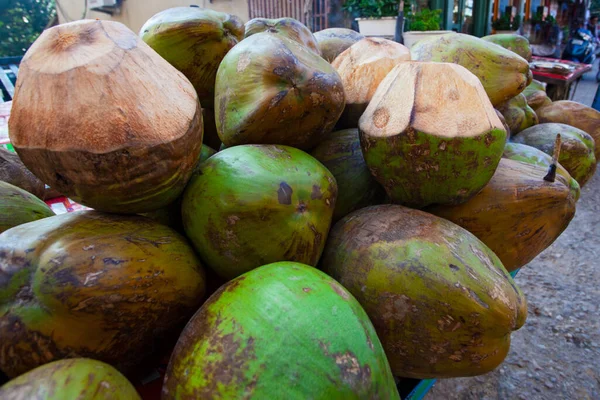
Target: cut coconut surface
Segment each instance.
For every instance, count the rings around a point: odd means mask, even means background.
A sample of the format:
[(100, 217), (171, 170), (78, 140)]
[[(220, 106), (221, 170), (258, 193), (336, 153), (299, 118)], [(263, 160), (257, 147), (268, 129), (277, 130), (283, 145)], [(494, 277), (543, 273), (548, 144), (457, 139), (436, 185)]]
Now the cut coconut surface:
[(375, 177), (384, 187), (393, 202), (415, 208), (420, 208), (432, 204), (458, 204), (468, 200), (489, 182), (500, 160), (506, 140), (507, 134), (480, 82), (473, 74), (461, 66), (447, 63), (403, 62), (395, 67), (380, 84), (374, 96), (359, 122), (362, 149), (368, 166)]
[(410, 60), (410, 52), (408, 48), (395, 42), (381, 38), (364, 38), (353, 45), (339, 55), (332, 63), (333, 67), (337, 70), (341, 77), (346, 97), (346, 106), (338, 126), (345, 128), (356, 128), (360, 117), (368, 105), (379, 85), (391, 70), (399, 63)]
[(171, 202), (180, 194), (190, 175), (200, 150), (202, 138), (202, 117), (197, 95), (190, 81), (123, 25), (117, 22), (84, 20), (57, 26), (43, 32), (26, 54), (21, 64), (9, 124), (11, 141), (24, 164), (45, 183), (84, 205), (103, 211), (126, 213), (144, 212), (159, 208)]
[(443, 137), (463, 137), (476, 136), (490, 129), (504, 129), (477, 77), (460, 65), (447, 63), (404, 62), (388, 74), (380, 86), (382, 88), (393, 87), (393, 90), (380, 90), (374, 95), (366, 112), (360, 122), (361, 130), (368, 131), (369, 136), (378, 137), (394, 136), (408, 128)]

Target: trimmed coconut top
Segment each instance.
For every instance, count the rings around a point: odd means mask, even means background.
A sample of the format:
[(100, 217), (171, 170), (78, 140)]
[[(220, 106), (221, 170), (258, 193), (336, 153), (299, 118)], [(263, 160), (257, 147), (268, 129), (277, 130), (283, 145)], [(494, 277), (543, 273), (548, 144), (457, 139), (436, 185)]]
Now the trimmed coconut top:
[(189, 80), (160, 56), (124, 25), (112, 21), (83, 20), (54, 27), (44, 31), (28, 51), (21, 64), (9, 125), (11, 141), (18, 147), (53, 149), (57, 151), (84, 151), (100, 153), (131, 146), (149, 146), (170, 142), (187, 134), (199, 108), (197, 95)]
[(380, 38), (369, 37), (361, 40), (351, 46), (335, 58), (332, 64), (341, 76), (346, 96), (346, 103), (360, 103), (365, 104), (370, 101), (379, 85), (389, 72), (398, 64), (411, 59), (410, 50), (401, 44), (388, 40)]
[(493, 129), (504, 129), (479, 79), (468, 70), (458, 64), (427, 62), (410, 62), (399, 63), (386, 77), (379, 86), (359, 123), (360, 130), (373, 137), (382, 137), (393, 136), (410, 129), (444, 137), (472, 137), (488, 132)]

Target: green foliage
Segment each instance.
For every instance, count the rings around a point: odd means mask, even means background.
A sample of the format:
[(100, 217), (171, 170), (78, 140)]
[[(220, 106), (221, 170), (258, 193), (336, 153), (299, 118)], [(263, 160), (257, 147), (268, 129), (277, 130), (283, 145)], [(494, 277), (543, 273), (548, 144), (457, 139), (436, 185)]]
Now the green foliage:
[(504, 14), (499, 18), (492, 22), (492, 27), (496, 30), (503, 30), (514, 31), (518, 30), (521, 25), (521, 16), (517, 14), (511, 22), (510, 14)]
[(56, 13), (54, 0), (2, 0), (0, 3), (0, 39), (0, 57), (17, 56), (22, 56), (33, 42), (34, 42), (50, 21), (55, 18)]
[(399, 2), (396, 0), (348, 0), (343, 4), (343, 9), (353, 15), (363, 18), (369, 18), (392, 17), (398, 15), (398, 8)]
[(424, 9), (414, 14), (410, 13), (407, 16), (409, 24), (409, 31), (432, 31), (440, 29), (441, 14), (442, 10), (438, 9), (434, 10)]

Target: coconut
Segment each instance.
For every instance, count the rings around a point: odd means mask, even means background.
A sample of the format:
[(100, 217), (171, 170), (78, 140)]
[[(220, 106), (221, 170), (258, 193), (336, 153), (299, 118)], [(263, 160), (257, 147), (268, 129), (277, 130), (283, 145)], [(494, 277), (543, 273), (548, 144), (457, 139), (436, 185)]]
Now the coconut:
[(10, 139), (24, 164), (43, 182), (79, 203), (98, 210), (119, 213), (135, 213), (155, 210), (173, 201), (183, 190), (191, 174), (202, 145), (202, 116), (197, 95), (190, 81), (122, 24), (110, 21), (84, 20), (53, 27), (43, 32), (27, 52), (21, 64), (9, 124)]
[(318, 55), (321, 55), (318, 44), (310, 29), (296, 19), (290, 18), (269, 19), (263, 18), (256, 18), (249, 21), (245, 25), (245, 32), (244, 37), (247, 38), (258, 33), (265, 32), (287, 38), (296, 42), (304, 46)]
[(489, 98), (494, 106), (501, 104), (521, 93), (531, 81), (532, 77), (528, 61), (515, 53), (498, 45), (467, 34), (455, 33), (449, 33), (437, 37), (421, 40), (411, 48), (412, 59), (421, 61), (451, 62), (464, 66), (477, 76), (481, 81)]
[(502, 105), (498, 106), (498, 110), (503, 114), (505, 121), (509, 127), (511, 135), (515, 135), (524, 130), (534, 125), (538, 124), (538, 118), (535, 112), (528, 104), (527, 100), (523, 94), (519, 94)]
[(569, 125), (580, 129), (586, 132), (594, 139), (595, 145), (595, 156), (597, 161), (600, 161), (600, 112), (592, 108), (577, 102), (564, 100), (554, 102), (550, 104), (542, 106), (538, 111), (539, 115), (540, 123), (560, 123)]
[(337, 70), (341, 77), (345, 92), (346, 104), (344, 111), (338, 122), (338, 128), (356, 128), (360, 117), (364, 112), (378, 87), (381, 82), (392, 69), (399, 63), (410, 60), (410, 52), (408, 48), (398, 43), (381, 38), (365, 38), (350, 47), (342, 53), (332, 62), (332, 66)]
[(193, 85), (198, 95), (202, 107), (212, 107), (214, 100), (214, 91), (216, 74), (220, 63), (229, 50), (244, 38), (244, 24), (238, 17), (225, 13), (197, 7), (173, 7), (160, 12), (149, 19), (140, 30), (140, 37), (159, 54), (187, 77)]
[(376, 332), (364, 311), (350, 293), (332, 278), (313, 268), (299, 263), (279, 262), (257, 268), (222, 286), (191, 319), (180, 337), (172, 355), (166, 373), (162, 396), (164, 400), (189, 398), (200, 399), (240, 399), (244, 398), (267, 399), (399, 399), (393, 376)]
[(0, 398), (7, 400), (27, 399), (44, 400), (62, 400), (67, 399), (90, 400), (98, 399), (125, 400), (142, 400), (133, 385), (118, 371), (110, 365), (92, 359), (78, 358), (52, 362), (39, 367), (12, 380), (0, 388)]
[(314, 147), (331, 133), (345, 106), (344, 91), (340, 76), (330, 64), (305, 46), (278, 34), (263, 32), (249, 36), (232, 49), (224, 59), (219, 68), (216, 81), (215, 116), (218, 135), (227, 147), (243, 144), (280, 144), (308, 150)]
[(363, 35), (353, 30), (345, 28), (328, 28), (314, 33), (314, 36), (318, 44), (322, 57), (329, 62), (331, 62), (340, 54), (355, 43), (365, 38)]
[(534, 147), (549, 155), (553, 155), (557, 133), (561, 135), (561, 149), (558, 161), (581, 186), (582, 188), (594, 174), (596, 170), (596, 159), (594, 153), (595, 144), (593, 138), (585, 132), (580, 129), (565, 124), (555, 123), (543, 123), (527, 129), (511, 139), (514, 143), (519, 143)]
[(472, 234), (451, 222), (424, 212), (395, 205), (378, 205), (358, 210), (337, 223), (331, 232), (321, 265), (323, 269), (353, 294), (368, 314), (382, 343), (394, 375), (411, 378), (442, 378), (477, 375), (491, 371), (503, 361), (510, 347), (510, 333), (524, 325), (527, 313), (526, 300), (496, 255)]
[(487, 97), (479, 80), (465, 68), (455, 64), (419, 62), (403, 62), (395, 67), (381, 83), (359, 123), (362, 149), (366, 162), (374, 176), (382, 185), (393, 202), (419, 208), (432, 204), (456, 204), (466, 201), (478, 192), (489, 182), (500, 160), (507, 137), (507, 133)]
[(493, 177), (486, 187), (468, 202), (452, 206), (438, 206), (426, 209), (427, 211), (453, 222), (471, 232), (491, 249), (499, 258), (504, 266), (509, 272), (523, 267), (554, 242), (567, 227), (574, 216), (579, 189), (578, 185), (572, 185), (572, 179), (569, 175), (557, 174), (554, 183), (543, 180), (548, 171), (547, 167), (507, 159), (503, 157)]

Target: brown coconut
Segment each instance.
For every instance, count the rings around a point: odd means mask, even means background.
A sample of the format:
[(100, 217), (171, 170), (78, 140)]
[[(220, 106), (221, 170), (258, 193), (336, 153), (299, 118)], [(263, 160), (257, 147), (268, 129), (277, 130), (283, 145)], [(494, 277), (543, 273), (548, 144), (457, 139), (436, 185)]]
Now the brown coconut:
[(331, 63), (341, 76), (346, 97), (346, 105), (343, 113), (338, 122), (338, 127), (342, 129), (358, 127), (358, 120), (364, 112), (380, 83), (397, 64), (411, 59), (410, 50), (401, 44), (381, 38), (371, 37), (359, 41), (344, 51)]
[(557, 174), (554, 182), (544, 181), (549, 168), (503, 158), (491, 180), (486, 187), (468, 202), (452, 206), (438, 206), (426, 210), (429, 212), (453, 222), (471, 232), (492, 250), (500, 259), (505, 268), (510, 272), (524, 266), (555, 241), (567, 227), (574, 216), (579, 187), (571, 182), (571, 177)]
[(124, 25), (112, 21), (84, 20), (61, 25), (45, 30), (27, 52), (21, 64), (9, 125), (11, 141), (24, 164), (45, 183), (78, 202), (98, 210), (121, 213), (135, 213), (155, 210), (170, 203), (178, 197), (190, 176), (199, 154), (202, 142), (202, 116), (197, 94), (188, 79), (160, 56)]

